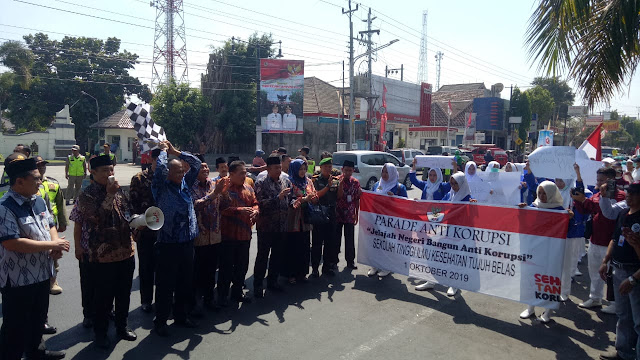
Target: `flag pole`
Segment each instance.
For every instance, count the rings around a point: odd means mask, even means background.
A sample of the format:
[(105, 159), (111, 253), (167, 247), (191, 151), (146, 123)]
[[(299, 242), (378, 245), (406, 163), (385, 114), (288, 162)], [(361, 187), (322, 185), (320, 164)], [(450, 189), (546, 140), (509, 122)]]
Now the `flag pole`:
[(446, 129), (447, 135), (447, 142), (446, 146), (450, 146), (449, 131), (450, 123), (450, 119), (451, 115), (449, 110), (448, 112), (448, 116), (447, 131)]

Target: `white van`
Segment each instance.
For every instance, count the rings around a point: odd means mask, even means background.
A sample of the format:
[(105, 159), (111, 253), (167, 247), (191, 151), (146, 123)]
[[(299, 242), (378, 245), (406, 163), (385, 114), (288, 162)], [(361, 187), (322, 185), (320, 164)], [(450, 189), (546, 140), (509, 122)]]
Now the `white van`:
[(380, 179), (382, 170), (385, 163), (391, 163), (395, 165), (399, 174), (399, 182), (403, 183), (409, 190), (412, 185), (409, 178), (409, 174), (411, 167), (401, 162), (398, 158), (391, 154), (379, 151), (341, 151), (339, 152), (334, 152), (332, 158), (332, 163), (335, 168), (341, 169), (345, 160), (350, 160), (355, 164), (355, 168), (353, 176), (360, 182), (361, 187), (367, 190), (371, 190), (376, 182)]

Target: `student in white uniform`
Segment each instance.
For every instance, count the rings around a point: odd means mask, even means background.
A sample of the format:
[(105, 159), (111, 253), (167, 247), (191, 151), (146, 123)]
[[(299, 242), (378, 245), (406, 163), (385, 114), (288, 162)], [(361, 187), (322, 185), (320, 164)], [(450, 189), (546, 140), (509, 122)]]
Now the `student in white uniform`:
[(283, 126), (283, 130), (295, 131), (297, 127), (297, 118), (295, 114), (292, 114), (292, 110), (290, 106), (287, 106), (285, 109), (286, 113), (284, 114), (282, 122)]
[(281, 130), (282, 128), (282, 115), (278, 112), (279, 110), (278, 106), (274, 105), (272, 109), (272, 113), (267, 115), (267, 129), (270, 130)]

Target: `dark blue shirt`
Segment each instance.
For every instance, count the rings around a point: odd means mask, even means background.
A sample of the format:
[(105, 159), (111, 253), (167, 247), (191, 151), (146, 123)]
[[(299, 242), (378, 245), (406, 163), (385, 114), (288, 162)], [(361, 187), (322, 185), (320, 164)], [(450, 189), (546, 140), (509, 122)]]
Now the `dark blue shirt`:
[(165, 221), (163, 226), (158, 232), (157, 241), (163, 243), (182, 243), (192, 241), (198, 236), (198, 227), (191, 194), (191, 189), (196, 181), (201, 165), (201, 161), (191, 154), (184, 152), (180, 154), (179, 158), (189, 164), (190, 169), (183, 178), (180, 185), (175, 184), (167, 180), (168, 171), (167, 162), (167, 153), (162, 151), (157, 160), (157, 167), (153, 175), (152, 188), (152, 192), (157, 205), (161, 209), (164, 214)]
[[(429, 182), (418, 179), (415, 172), (410, 172), (409, 174), (411, 183), (422, 191), (421, 199), (424, 200), (427, 198), (427, 193), (426, 191), (428, 183)], [(442, 182), (439, 186), (438, 190), (433, 193), (433, 200), (442, 200), (449, 192), (451, 188), (450, 184), (447, 182)]]

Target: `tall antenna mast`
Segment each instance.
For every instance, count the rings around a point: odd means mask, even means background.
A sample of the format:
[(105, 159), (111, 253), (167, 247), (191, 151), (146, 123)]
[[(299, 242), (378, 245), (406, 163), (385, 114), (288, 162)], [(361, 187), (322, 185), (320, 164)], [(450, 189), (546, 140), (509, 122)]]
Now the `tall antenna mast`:
[(152, 74), (151, 88), (152, 92), (156, 90), (159, 85), (168, 84), (173, 78), (179, 83), (188, 82), (188, 72), (185, 27), (184, 23), (183, 0), (152, 0), (149, 5), (156, 8), (156, 14), (154, 44)]
[(428, 75), (427, 52), (427, 25), (428, 11), (424, 9), (423, 14), (423, 23), (421, 43), (420, 53), (419, 60), (418, 77), (417, 82), (419, 84), (423, 82), (428, 82)]
[(438, 51), (435, 56), (436, 62), (436, 91), (439, 90), (440, 86), (441, 65), (441, 61), (444, 55), (444, 53), (440, 51)]

